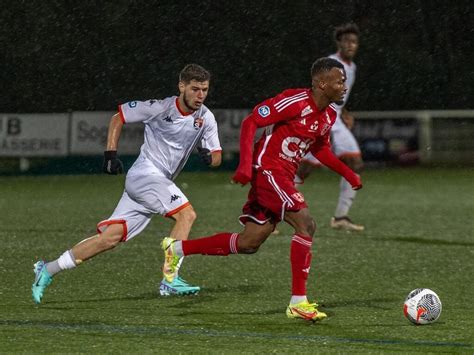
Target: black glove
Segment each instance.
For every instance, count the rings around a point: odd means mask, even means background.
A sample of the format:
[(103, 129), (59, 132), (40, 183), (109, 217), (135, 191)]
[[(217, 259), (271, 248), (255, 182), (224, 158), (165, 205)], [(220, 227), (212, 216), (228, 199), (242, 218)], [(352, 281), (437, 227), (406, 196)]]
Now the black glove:
[(207, 165), (211, 165), (212, 161), (212, 157), (211, 153), (209, 149), (203, 148), (198, 146), (197, 148), (200, 159)]
[(103, 172), (111, 175), (115, 175), (123, 173), (123, 164), (117, 157), (117, 152), (115, 151), (104, 151)]

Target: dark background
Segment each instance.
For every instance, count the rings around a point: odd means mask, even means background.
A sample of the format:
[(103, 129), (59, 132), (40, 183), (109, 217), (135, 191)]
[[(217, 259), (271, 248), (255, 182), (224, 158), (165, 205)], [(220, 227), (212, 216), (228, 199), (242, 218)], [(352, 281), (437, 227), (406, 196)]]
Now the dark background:
[(176, 94), (177, 74), (186, 63), (195, 62), (207, 67), (213, 74), (211, 93), (206, 104), (212, 108), (248, 108), (286, 88), (309, 86), (309, 67), (316, 58), (333, 53), (335, 49), (332, 34), (334, 26), (352, 20), (361, 27), (361, 42), (359, 54), (356, 59), (359, 75), (348, 107), (359, 110), (450, 109), (472, 108), (474, 73), (472, 61), (474, 18), (472, 1), (302, 1), (113, 1), (4, 1), (0, 10), (1, 79), (0, 112), (64, 112), (70, 110), (114, 110), (117, 103), (134, 99), (159, 98)]

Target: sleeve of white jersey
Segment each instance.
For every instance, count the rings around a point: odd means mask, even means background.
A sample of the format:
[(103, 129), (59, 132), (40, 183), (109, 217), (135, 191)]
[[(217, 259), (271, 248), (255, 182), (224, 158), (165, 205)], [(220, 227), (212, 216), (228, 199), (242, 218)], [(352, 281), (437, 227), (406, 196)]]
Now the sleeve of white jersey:
[(216, 120), (213, 114), (208, 110), (204, 116), (204, 133), (201, 142), (202, 147), (210, 150), (211, 152), (220, 151), (222, 150), (219, 139), (218, 132), (218, 128)]
[(155, 100), (151, 100), (143, 101), (132, 101), (119, 105), (119, 112), (123, 123), (144, 122), (153, 118), (163, 105), (161, 100)]

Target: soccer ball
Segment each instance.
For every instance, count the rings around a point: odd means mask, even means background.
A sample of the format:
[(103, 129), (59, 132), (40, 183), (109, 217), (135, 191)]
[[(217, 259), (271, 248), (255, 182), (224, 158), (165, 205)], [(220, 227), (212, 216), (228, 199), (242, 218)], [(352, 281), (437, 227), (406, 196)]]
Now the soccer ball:
[(404, 303), (404, 316), (413, 323), (419, 325), (429, 324), (435, 322), (440, 316), (442, 309), (442, 304), (437, 294), (433, 290), (422, 288), (418, 288), (409, 293)]

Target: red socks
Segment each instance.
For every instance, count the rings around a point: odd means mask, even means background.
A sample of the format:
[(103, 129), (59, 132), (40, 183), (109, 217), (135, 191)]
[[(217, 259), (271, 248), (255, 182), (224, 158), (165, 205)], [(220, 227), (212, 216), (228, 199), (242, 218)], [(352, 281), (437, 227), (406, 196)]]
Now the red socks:
[(311, 257), (312, 237), (295, 234), (292, 239), (290, 250), (290, 257), (292, 273), (292, 295), (299, 295), (303, 296), (306, 295), (306, 282), (309, 274), (311, 263)]
[(239, 237), (239, 233), (220, 233), (212, 236), (191, 240), (182, 241), (182, 251), (185, 256), (195, 254), (211, 255), (215, 255), (226, 256), (230, 254), (238, 254), (237, 243)]

